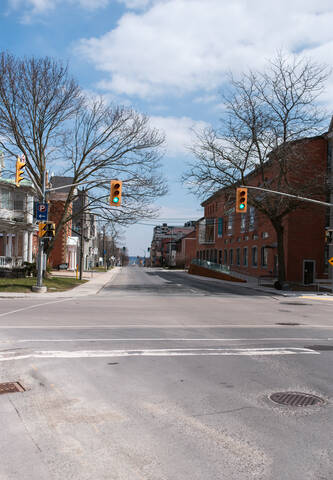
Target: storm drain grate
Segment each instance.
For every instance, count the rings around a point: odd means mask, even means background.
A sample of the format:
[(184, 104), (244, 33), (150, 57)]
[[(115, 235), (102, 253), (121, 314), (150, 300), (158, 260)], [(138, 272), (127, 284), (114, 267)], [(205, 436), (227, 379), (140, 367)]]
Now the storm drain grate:
[(17, 392), (24, 392), (25, 390), (22, 385), (18, 382), (8, 382), (6, 383), (0, 383), (0, 394), (14, 393)]
[(323, 399), (317, 396), (309, 394), (304, 393), (292, 392), (278, 392), (273, 394), (269, 397), (272, 401), (281, 405), (295, 406), (299, 406), (303, 407), (316, 405), (325, 403)]

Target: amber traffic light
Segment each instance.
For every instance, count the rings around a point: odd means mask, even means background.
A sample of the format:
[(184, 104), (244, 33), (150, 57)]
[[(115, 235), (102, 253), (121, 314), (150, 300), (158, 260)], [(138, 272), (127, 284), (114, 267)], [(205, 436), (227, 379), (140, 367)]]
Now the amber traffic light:
[(120, 180), (111, 180), (111, 184), (110, 201), (110, 205), (116, 206), (120, 206), (121, 204), (122, 190), (122, 181)]
[(44, 237), (47, 233), (48, 224), (46, 223), (39, 223), (39, 236), (40, 238)]
[(20, 182), (22, 181), (24, 177), (23, 178), (24, 168), (26, 164), (24, 155), (22, 158), (18, 157), (17, 156), (16, 167), (16, 177), (15, 182), (17, 187), (19, 187)]
[(239, 213), (246, 213), (247, 211), (247, 188), (237, 188), (236, 191), (236, 212)]

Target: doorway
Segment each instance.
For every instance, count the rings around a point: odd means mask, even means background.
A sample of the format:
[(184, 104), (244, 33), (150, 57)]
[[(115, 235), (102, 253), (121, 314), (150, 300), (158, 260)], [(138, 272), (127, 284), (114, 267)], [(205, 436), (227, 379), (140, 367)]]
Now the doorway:
[(315, 275), (315, 261), (313, 260), (303, 260), (303, 284), (306, 285), (314, 283)]

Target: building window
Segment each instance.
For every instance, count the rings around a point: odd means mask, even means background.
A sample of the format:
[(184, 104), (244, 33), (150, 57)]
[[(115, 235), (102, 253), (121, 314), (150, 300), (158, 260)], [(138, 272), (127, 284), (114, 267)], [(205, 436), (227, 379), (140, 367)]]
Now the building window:
[(248, 249), (249, 248), (245, 247), (243, 249), (243, 265), (246, 266), (248, 265)]
[(227, 263), (228, 259), (228, 253), (226, 249), (224, 251), (224, 264), (227, 265), (228, 261)]
[(13, 199), (10, 191), (6, 189), (2, 189), (1, 192), (1, 208), (9, 210), (13, 210)]
[(219, 250), (219, 258), (218, 263), (221, 264), (222, 264), (222, 250)]
[(264, 247), (262, 247), (261, 250), (261, 266), (263, 267), (267, 267), (268, 263), (268, 249)]
[(230, 249), (229, 254), (229, 265), (233, 265), (233, 249)]
[(213, 258), (214, 263), (217, 263), (217, 249), (214, 249), (213, 254), (214, 252), (214, 260)]
[(14, 210), (17, 211), (22, 211), (22, 213), (25, 209), (25, 194), (21, 192), (15, 192), (14, 195)]
[(245, 235), (244, 237), (244, 241), (247, 241), (249, 239), (248, 235)]
[(250, 207), (249, 224), (249, 230), (253, 230), (255, 225), (255, 209), (254, 207)]
[(258, 235), (257, 234), (253, 234), (252, 237), (253, 240), (257, 240), (258, 239)]
[(238, 265), (239, 267), (240, 263), (240, 248), (237, 248), (236, 253), (236, 265)]
[(242, 238), (240, 237), (238, 237), (237, 240), (237, 242), (241, 242)]
[(246, 229), (246, 219), (247, 215), (245, 214), (241, 214), (241, 218), (240, 231), (242, 234)]
[(223, 235), (223, 218), (218, 218), (218, 237), (222, 237)]
[(206, 220), (206, 230), (205, 241), (208, 243), (214, 243), (215, 238), (215, 219), (213, 218), (209, 218), (207, 219)]
[(263, 232), (262, 234), (262, 238), (268, 238), (269, 236), (268, 232)]
[(234, 216), (233, 214), (229, 214), (228, 216), (228, 220), (227, 231), (228, 235), (232, 235), (233, 231), (233, 222)]
[(257, 258), (257, 247), (252, 247), (252, 266), (257, 266), (258, 259)]

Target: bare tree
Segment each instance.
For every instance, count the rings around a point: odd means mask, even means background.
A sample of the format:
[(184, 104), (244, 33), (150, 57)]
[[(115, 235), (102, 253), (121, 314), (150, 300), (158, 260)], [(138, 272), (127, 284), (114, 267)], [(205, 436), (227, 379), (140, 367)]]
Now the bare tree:
[[(64, 173), (72, 178), (72, 184), (85, 184), (85, 189), (88, 195), (88, 200), (84, 208), (106, 222), (123, 226), (134, 223), (143, 218), (151, 218), (155, 216), (157, 211), (152, 205), (153, 200), (167, 192), (166, 184), (159, 170), (162, 153), (161, 148), (164, 142), (164, 138), (158, 130), (151, 128), (148, 117), (129, 108), (106, 105), (102, 98), (89, 98), (77, 113), (71, 129), (67, 131), (63, 138), (62, 150), (67, 168)], [(110, 208), (110, 179), (121, 179), (123, 183), (122, 205)], [(70, 206), (75, 199), (76, 189), (74, 185), (70, 188), (64, 208), (64, 214), (56, 229), (60, 230), (62, 226), (73, 218)]]
[[(219, 129), (209, 129), (197, 133), (197, 143), (190, 149), (196, 158), (182, 179), (189, 189), (196, 194), (209, 190), (213, 193), (223, 188), (229, 194), (230, 201), (234, 201), (235, 186), (251, 184), (252, 173), (260, 179), (260, 187), (308, 197), (322, 197), (325, 193), (325, 171), (309, 166), (307, 155), (307, 146), (310, 137), (323, 132), (323, 123), (327, 118), (317, 99), (323, 91), (329, 72), (326, 66), (319, 65), (308, 59), (288, 58), (279, 52), (263, 72), (249, 71), (237, 79), (230, 75), (230, 88), (223, 96), (226, 112)], [(254, 193), (249, 189), (249, 201), (263, 217), (268, 218), (274, 227), (277, 236), (279, 269), (278, 276), (280, 284), (285, 281), (285, 268), (283, 235), (284, 231), (283, 220), (291, 212), (304, 206), (301, 202), (285, 197)], [(307, 175), (302, 175), (307, 168)]]
[(49, 58), (40, 58), (32, 57), (19, 59), (8, 53), (2, 53), (0, 57), (0, 130), (1, 146), (5, 151), (14, 156), (22, 152), (26, 158), (26, 169), (34, 183), (41, 188), (42, 182), (42, 173), (46, 168), (46, 163), (53, 158), (59, 143), (59, 136), (67, 122), (71, 119), (82, 103), (82, 98), (79, 87), (75, 81), (68, 75), (68, 68), (59, 62)]
[[(47, 168), (55, 169), (58, 174), (65, 174), (73, 178), (73, 183), (82, 183), (89, 192), (89, 203), (84, 207), (108, 221), (124, 224), (135, 223), (139, 218), (152, 217), (156, 212), (151, 206), (153, 199), (166, 193), (166, 186), (159, 170), (159, 164), (164, 138), (158, 131), (150, 127), (148, 118), (129, 108), (113, 107), (106, 105), (103, 100), (84, 97), (78, 85), (68, 74), (68, 68), (55, 60), (47, 58), (38, 59), (34, 57), (19, 59), (7, 53), (2, 53), (0, 57), (0, 144), (5, 151), (14, 156), (22, 152), (26, 158), (26, 169), (34, 184), (41, 189), (43, 174)], [(110, 209), (108, 204), (109, 194), (109, 186), (106, 179), (118, 178), (123, 180), (123, 203), (121, 207)], [(57, 234), (66, 222), (71, 220), (71, 204), (75, 197), (76, 190), (74, 186), (69, 190), (62, 217), (57, 227)], [(52, 247), (52, 241), (49, 246), (49, 252)]]

